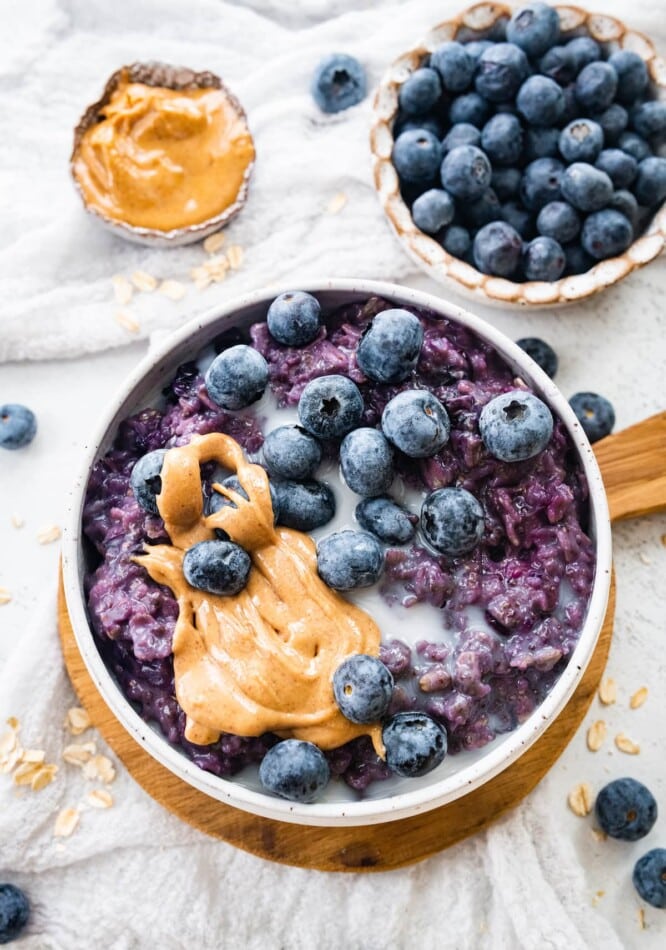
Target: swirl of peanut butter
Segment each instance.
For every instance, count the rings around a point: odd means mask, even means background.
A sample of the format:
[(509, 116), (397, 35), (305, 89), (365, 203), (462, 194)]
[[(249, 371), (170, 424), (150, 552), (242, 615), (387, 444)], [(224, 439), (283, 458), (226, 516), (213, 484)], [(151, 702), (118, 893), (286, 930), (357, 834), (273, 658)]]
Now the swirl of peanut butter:
[[(156, 502), (173, 545), (146, 546), (146, 555), (136, 558), (156, 582), (170, 587), (178, 601), (179, 611), (173, 642), (176, 698), (187, 715), (185, 738), (201, 746), (216, 741), (221, 732), (253, 737), (268, 732), (309, 741), (330, 750), (360, 735), (369, 734), (378, 753), (384, 756), (380, 724), (360, 725), (348, 721), (336, 706), (332, 686), (333, 673), (346, 657), (359, 653), (378, 655), (381, 633), (371, 617), (325, 585), (317, 573), (315, 544), (309, 536), (295, 530), (275, 527), (267, 474), (261, 467), (247, 461), (240, 446), (227, 435), (217, 433), (194, 437), (188, 445), (167, 450), (161, 473), (162, 487)], [(181, 567), (185, 550), (196, 543), (214, 538), (214, 528), (221, 528), (250, 554), (252, 564), (246, 588), (235, 596), (218, 596), (200, 591), (187, 584)], [(210, 461), (236, 472), (248, 499), (216, 483), (213, 488), (233, 503), (205, 517), (199, 464)]]

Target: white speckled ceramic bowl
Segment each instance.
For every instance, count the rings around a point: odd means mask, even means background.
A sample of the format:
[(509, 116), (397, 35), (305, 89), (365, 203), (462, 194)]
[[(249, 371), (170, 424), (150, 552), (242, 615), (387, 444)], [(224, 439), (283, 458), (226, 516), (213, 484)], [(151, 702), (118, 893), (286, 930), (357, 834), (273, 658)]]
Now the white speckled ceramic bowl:
[[(375, 95), (370, 139), (375, 187), (391, 227), (405, 250), (433, 279), (462, 293), (495, 305), (539, 306), (571, 304), (591, 296), (622, 279), (634, 270), (648, 263), (660, 254), (666, 241), (666, 203), (654, 215), (647, 229), (622, 255), (600, 262), (584, 274), (565, 277), (553, 282), (536, 281), (520, 283), (483, 274), (467, 263), (448, 254), (438, 242), (417, 228), (401, 196), (397, 174), (390, 159), (394, 142), (392, 128), (398, 109), (398, 96), (400, 87), (430, 52), (445, 41), (493, 38), (493, 31), (509, 18), (514, 8), (504, 3), (484, 2), (465, 9), (459, 15), (432, 28), (420, 43), (405, 52), (390, 67), (382, 79)], [(658, 98), (666, 100), (666, 61), (660, 57), (648, 37), (630, 29), (613, 17), (586, 11), (580, 7), (557, 4), (564, 39), (587, 34), (606, 47), (632, 49), (645, 60)]]
[(570, 407), (555, 385), (519, 347), (486, 322), (440, 298), (386, 283), (335, 279), (308, 283), (303, 289), (316, 294), (325, 311), (378, 294), (399, 306), (412, 305), (461, 323), (494, 346), (520, 377), (527, 381), (563, 421), (576, 448), (590, 489), (590, 530), (596, 546), (597, 568), (594, 586), (581, 636), (567, 667), (540, 707), (515, 731), (498, 737), (482, 749), (450, 756), (432, 773), (417, 779), (394, 779), (374, 784), (364, 800), (354, 800), (343, 782), (331, 782), (322, 801), (309, 805), (297, 804), (264, 794), (255, 775), (225, 780), (201, 770), (141, 719), (129, 703), (101, 658), (91, 631), (84, 597), (84, 579), (90, 556), (82, 537), (81, 517), (91, 466), (109, 450), (120, 421), (144, 406), (171, 379), (178, 365), (193, 358), (223, 330), (264, 320), (270, 301), (286, 288), (271, 287), (236, 300), (201, 315), (170, 336), (159, 349), (144, 360), (123, 386), (89, 441), (72, 494), (63, 544), (63, 563), (66, 600), (78, 647), (92, 680), (120, 723), (149, 754), (187, 783), (214, 798), (244, 810), (277, 820), (310, 825), (365, 825), (407, 817), (449, 802), (482, 785), (517, 759), (541, 735), (570, 699), (593, 653), (608, 603), (611, 565), (611, 532), (605, 492), (593, 451)]

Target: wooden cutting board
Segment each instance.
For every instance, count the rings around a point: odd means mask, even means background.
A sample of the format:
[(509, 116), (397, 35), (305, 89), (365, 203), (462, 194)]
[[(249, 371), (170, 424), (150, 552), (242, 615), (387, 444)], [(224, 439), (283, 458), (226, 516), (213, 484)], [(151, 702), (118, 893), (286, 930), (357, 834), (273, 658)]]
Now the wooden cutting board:
[[(518, 760), (480, 788), (451, 803), (411, 818), (357, 828), (325, 828), (294, 825), (254, 816), (218, 802), (189, 786), (153, 759), (127, 733), (104, 702), (93, 683), (80, 656), (67, 611), (61, 579), (58, 604), (58, 624), (65, 662), (76, 693), (95, 725), (137, 782), (160, 804), (196, 828), (261, 857), (286, 864), (327, 871), (377, 871), (394, 869), (425, 858), (483, 829), (520, 802), (534, 788), (565, 749), (583, 719), (601, 679), (611, 643), (615, 605), (615, 581), (613, 577), (607, 613), (595, 652), (572, 699), (543, 735)], [(595, 449), (607, 489), (612, 521), (666, 509), (666, 411), (596, 444)]]

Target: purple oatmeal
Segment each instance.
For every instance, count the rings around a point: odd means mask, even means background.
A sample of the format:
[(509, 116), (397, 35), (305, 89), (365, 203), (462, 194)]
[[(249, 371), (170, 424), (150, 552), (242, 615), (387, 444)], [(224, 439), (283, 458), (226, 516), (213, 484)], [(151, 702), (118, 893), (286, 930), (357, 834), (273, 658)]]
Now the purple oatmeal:
[[(268, 362), (270, 390), (279, 407), (295, 407), (307, 382), (332, 373), (350, 377), (360, 388), (365, 407), (362, 425), (378, 427), (385, 404), (403, 389), (428, 388), (445, 406), (451, 422), (451, 438), (434, 457), (418, 459), (395, 452), (394, 467), (410, 497), (455, 485), (473, 494), (482, 505), (485, 529), (481, 542), (466, 556), (448, 557), (432, 553), (419, 536), (403, 546), (387, 546), (378, 593), (390, 607), (433, 611), (428, 631), (441, 628), (441, 637), (413, 638), (413, 647), (384, 633), (380, 657), (396, 680), (390, 712), (421, 709), (447, 729), (450, 753), (478, 748), (523, 722), (542, 701), (562, 672), (578, 640), (594, 579), (594, 545), (587, 535), (588, 489), (577, 455), (562, 423), (557, 418), (547, 448), (525, 461), (505, 463), (487, 453), (477, 423), (482, 408), (497, 395), (525, 386), (493, 348), (457, 323), (408, 307), (421, 321), (425, 337), (415, 375), (399, 385), (376, 384), (365, 377), (356, 361), (357, 344), (373, 317), (393, 305), (377, 296), (331, 313), (315, 340), (302, 348), (285, 347), (273, 341), (264, 322), (251, 327), (247, 338), (235, 331), (217, 339), (217, 350), (249, 340)], [(226, 734), (209, 746), (197, 746), (185, 740), (185, 714), (176, 701), (171, 643), (179, 609), (170, 589), (156, 584), (133, 559), (147, 544), (169, 543), (162, 519), (141, 509), (130, 488), (130, 475), (137, 460), (155, 449), (185, 445), (195, 435), (221, 431), (233, 437), (252, 458), (261, 448), (265, 434), (258, 407), (232, 413), (219, 408), (210, 398), (196, 363), (182, 365), (163, 393), (160, 408), (145, 409), (121, 422), (111, 450), (94, 465), (87, 490), (82, 524), (97, 566), (85, 577), (88, 608), (99, 649), (128, 700), (146, 721), (158, 724), (164, 736), (203, 769), (226, 778), (262, 758), (278, 737), (243, 738)], [(373, 782), (391, 776), (388, 766), (377, 756), (367, 736), (326, 753), (331, 772), (361, 794)], [(324, 444), (327, 459), (336, 459), (338, 442)], [(209, 492), (213, 473), (203, 468), (204, 491)]]

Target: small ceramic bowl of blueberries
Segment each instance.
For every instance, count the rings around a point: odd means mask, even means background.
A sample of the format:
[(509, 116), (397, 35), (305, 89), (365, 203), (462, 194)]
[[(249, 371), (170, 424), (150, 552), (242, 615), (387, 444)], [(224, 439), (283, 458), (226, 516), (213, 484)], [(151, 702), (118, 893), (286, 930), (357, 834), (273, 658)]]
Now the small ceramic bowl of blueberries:
[(661, 153), (666, 137), (666, 63), (657, 54), (650, 40), (609, 16), (589, 13), (579, 8), (534, 2), (515, 8), (496, 3), (480, 3), (432, 29), (422, 43), (395, 60), (383, 79), (376, 94), (371, 135), (375, 184), (389, 222), (406, 250), (435, 279), (495, 304), (553, 305), (579, 301), (614, 283), (659, 255), (666, 237), (666, 160)]

